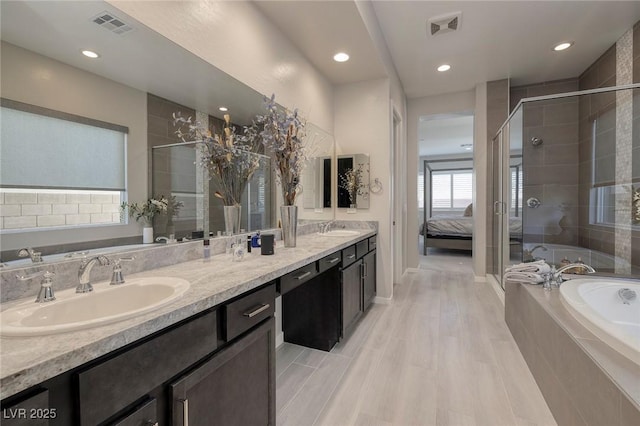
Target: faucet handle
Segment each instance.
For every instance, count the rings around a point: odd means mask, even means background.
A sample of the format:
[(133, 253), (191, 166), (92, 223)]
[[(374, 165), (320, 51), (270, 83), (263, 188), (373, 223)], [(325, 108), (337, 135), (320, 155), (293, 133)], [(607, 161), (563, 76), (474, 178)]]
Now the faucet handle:
[(114, 260), (114, 266), (111, 280), (109, 285), (117, 285), (125, 283), (125, 280), (122, 273), (122, 269), (121, 262), (124, 261), (131, 261), (135, 259), (135, 257), (125, 257)]
[(51, 301), (55, 300), (54, 292), (52, 286), (54, 273), (47, 271), (43, 271), (35, 273), (26, 276), (16, 275), (17, 279), (21, 281), (25, 281), (40, 277), (44, 277), (41, 281), (41, 287), (38, 295), (35, 302), (42, 303)]

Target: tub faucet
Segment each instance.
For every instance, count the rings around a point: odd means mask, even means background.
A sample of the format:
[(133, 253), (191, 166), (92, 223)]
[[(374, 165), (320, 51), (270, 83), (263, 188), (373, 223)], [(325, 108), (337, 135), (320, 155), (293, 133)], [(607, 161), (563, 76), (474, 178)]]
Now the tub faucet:
[(85, 293), (93, 291), (93, 288), (90, 282), (90, 274), (93, 267), (96, 263), (100, 263), (100, 265), (105, 266), (111, 263), (107, 257), (103, 255), (99, 255), (93, 257), (89, 259), (84, 259), (81, 264), (78, 273), (79, 284), (76, 288), (76, 293)]
[(524, 249), (523, 252), (523, 261), (527, 262), (528, 261), (533, 261), (538, 260), (533, 256), (536, 249), (541, 249), (544, 251), (548, 251), (546, 247), (542, 245), (536, 245), (530, 250)]
[(17, 253), (18, 257), (30, 257), (32, 263), (39, 263), (43, 261), (42, 257), (41, 252), (36, 252), (33, 248), (30, 247), (19, 249)]
[(574, 268), (583, 268), (588, 272), (586, 273), (592, 274), (596, 272), (594, 268), (586, 264), (582, 263), (570, 263), (572, 264), (565, 265), (557, 269), (553, 275), (553, 279), (557, 287), (560, 287), (563, 281), (562, 274), (565, 271)]

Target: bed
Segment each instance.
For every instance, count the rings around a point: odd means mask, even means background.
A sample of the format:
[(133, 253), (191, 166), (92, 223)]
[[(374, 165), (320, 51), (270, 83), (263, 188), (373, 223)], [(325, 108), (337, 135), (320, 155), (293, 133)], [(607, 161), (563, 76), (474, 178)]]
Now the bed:
[[(430, 218), (420, 226), (419, 234), (424, 236), (424, 242), (425, 254), (428, 247), (462, 250), (472, 251), (473, 225), (474, 216), (449, 215), (451, 216), (439, 216)], [(509, 221), (509, 231), (510, 235), (521, 235), (522, 229), (522, 222), (520, 217), (511, 217)]]

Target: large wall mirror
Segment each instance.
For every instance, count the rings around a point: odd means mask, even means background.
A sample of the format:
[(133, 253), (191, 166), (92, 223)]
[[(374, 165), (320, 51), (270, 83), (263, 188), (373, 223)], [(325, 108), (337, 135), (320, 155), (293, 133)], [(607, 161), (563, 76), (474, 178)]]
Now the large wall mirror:
[(307, 123), (308, 163), (302, 175), (302, 210), (299, 214), (299, 218), (310, 220), (329, 220), (333, 219), (334, 194), (332, 193), (333, 177), (334, 140), (332, 135), (312, 123)]
[[(212, 122), (223, 117), (219, 107), (226, 107), (234, 124), (239, 127), (250, 123), (255, 114), (263, 112), (263, 95), (257, 92), (138, 22), (106, 2), (25, 1), (0, 3), (2, 48), (1, 75), (3, 104), (7, 100), (54, 112), (54, 118), (70, 122), (87, 120), (84, 125), (100, 122), (125, 132), (125, 153), (124, 188), (98, 188), (112, 192), (96, 194), (85, 193), (89, 188), (78, 188), (72, 195), (56, 193), (65, 189), (49, 187), (46, 183), (33, 186), (44, 195), (7, 194), (21, 192), (20, 188), (9, 188), (0, 181), (0, 192), (5, 206), (8, 200), (30, 204), (27, 208), (17, 207), (13, 219), (7, 220), (3, 213), (0, 235), (2, 239), (2, 261), (12, 260), (17, 249), (24, 247), (41, 247), (44, 255), (87, 248), (141, 243), (141, 224), (121, 218), (119, 206), (121, 201), (137, 202), (157, 195), (176, 196), (184, 205), (174, 223), (177, 236), (187, 236), (193, 231), (207, 228), (215, 234), (222, 226), (222, 205), (204, 192), (206, 176), (194, 166), (195, 149), (173, 146), (178, 142), (172, 122), (173, 112), (210, 117)], [(265, 156), (243, 198), (242, 228), (248, 231), (273, 227), (277, 224), (275, 179)], [(318, 155), (333, 156), (333, 137), (314, 127), (310, 131), (327, 146)], [(320, 215), (311, 209), (312, 217), (320, 219), (333, 219), (333, 208), (330, 202)], [(28, 211), (34, 226), (26, 230), (20, 223), (26, 221), (17, 211)], [(85, 49), (95, 50), (100, 56), (96, 59), (89, 59), (80, 53)], [(29, 172), (29, 152), (24, 151), (24, 172)], [(158, 224), (157, 234), (164, 233), (163, 224)], [(309, 186), (309, 194), (316, 190)]]

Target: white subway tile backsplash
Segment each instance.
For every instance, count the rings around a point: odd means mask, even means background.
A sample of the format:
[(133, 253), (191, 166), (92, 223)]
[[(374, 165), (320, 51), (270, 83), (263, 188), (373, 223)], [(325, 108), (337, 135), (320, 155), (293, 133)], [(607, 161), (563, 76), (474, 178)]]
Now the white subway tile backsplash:
[(115, 223), (121, 223), (121, 214), (119, 213), (112, 213), (112, 222)]
[(49, 215), (45, 216), (37, 216), (37, 227), (43, 227), (58, 226), (65, 225), (66, 221), (65, 215)]
[(38, 193), (37, 198), (38, 204), (64, 204), (66, 201), (66, 195), (58, 193)]
[(112, 202), (113, 196), (110, 194), (91, 194), (91, 203), (94, 204), (111, 204)]
[(37, 193), (5, 193), (5, 204), (37, 204)]
[(3, 223), (5, 229), (33, 228), (37, 226), (36, 216), (20, 216), (18, 217), (5, 217)]
[(102, 212), (105, 213), (118, 213), (120, 210), (120, 206), (117, 204), (102, 204)]
[(52, 211), (52, 206), (49, 204), (22, 204), (22, 215), (25, 216), (38, 215), (36, 216), (45, 215), (50, 215)]
[(4, 192), (0, 192), (0, 205), (5, 204), (5, 197), (4, 199), (5, 194)]
[(88, 214), (101, 213), (102, 211), (102, 206), (99, 204), (79, 204), (79, 213), (82, 214)]
[(11, 216), (21, 216), (21, 206), (19, 205), (15, 205), (11, 204), (13, 205), (0, 205), (0, 217)]
[(120, 205), (122, 201), (121, 200), (121, 195), (119, 194), (117, 195), (112, 195), (112, 201), (115, 205), (116, 204)]
[(55, 214), (78, 214), (79, 212), (79, 208), (78, 204), (53, 204), (52, 209), (52, 213)]
[(89, 194), (67, 194), (66, 197), (66, 203), (69, 204), (87, 204), (91, 203), (91, 195)]
[(68, 225), (72, 225), (87, 224), (91, 223), (91, 215), (89, 214), (68, 214), (70, 215), (66, 215), (66, 224)]
[(112, 217), (113, 217), (111, 213), (92, 213), (91, 216), (91, 223), (112, 223)]

